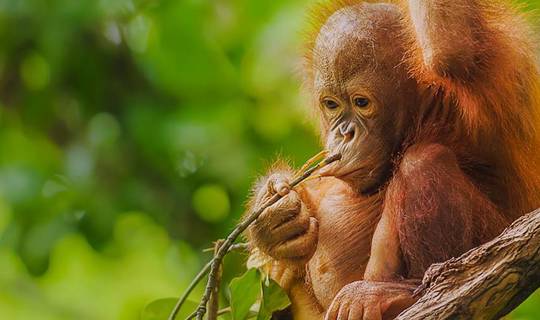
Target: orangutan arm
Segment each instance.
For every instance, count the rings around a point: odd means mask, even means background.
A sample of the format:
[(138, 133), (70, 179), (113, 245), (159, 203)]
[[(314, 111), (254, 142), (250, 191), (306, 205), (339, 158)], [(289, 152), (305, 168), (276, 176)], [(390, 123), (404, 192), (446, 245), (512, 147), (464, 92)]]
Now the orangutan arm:
[(415, 54), (417, 59), (423, 62), (420, 68), (439, 77), (465, 81), (469, 81), (474, 78), (488, 66), (494, 57), (494, 53), (498, 50), (502, 50), (497, 42), (496, 30), (489, 23), (499, 8), (482, 0), (407, 0), (406, 7), (409, 14), (412, 37), (416, 43), (417, 47)]
[[(415, 299), (412, 295), (415, 285), (408, 279), (420, 279), (425, 271), (431, 264), (448, 260), (493, 237), (502, 230), (507, 223), (490, 201), (477, 189), (459, 167), (456, 157), (451, 150), (444, 146), (436, 144), (414, 145), (407, 150), (387, 191), (383, 215), (373, 237), (370, 258), (363, 280), (351, 283), (344, 287), (334, 299), (326, 315), (326, 320), (352, 319), (390, 319), (413, 303)], [(343, 319), (341, 312), (355, 315)]]

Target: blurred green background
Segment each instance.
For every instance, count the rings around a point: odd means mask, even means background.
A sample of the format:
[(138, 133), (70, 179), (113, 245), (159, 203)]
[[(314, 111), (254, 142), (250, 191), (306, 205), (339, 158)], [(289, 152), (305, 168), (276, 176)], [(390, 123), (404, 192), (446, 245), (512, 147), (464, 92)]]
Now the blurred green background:
[[(141, 309), (153, 299), (178, 296), (209, 256), (200, 251), (228, 233), (240, 217), (251, 182), (279, 153), (299, 164), (319, 150), (314, 128), (306, 116), (305, 102), (299, 94), (300, 47), (307, 9), (314, 0), (163, 0), (0, 0), (0, 319), (138, 319)], [(534, 296), (514, 314), (513, 319), (540, 319), (540, 299)], [(226, 279), (241, 272), (242, 255), (227, 258)], [(538, 2), (530, 2), (532, 8), (540, 8)]]

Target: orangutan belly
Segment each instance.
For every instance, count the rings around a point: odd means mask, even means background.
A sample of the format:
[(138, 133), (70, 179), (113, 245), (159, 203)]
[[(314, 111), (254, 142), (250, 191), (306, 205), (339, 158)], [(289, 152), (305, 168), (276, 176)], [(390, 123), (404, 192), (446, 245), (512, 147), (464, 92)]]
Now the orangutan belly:
[(308, 277), (307, 282), (319, 304), (326, 310), (339, 290), (347, 284), (362, 279), (369, 257), (372, 237), (376, 226), (380, 218), (382, 207), (382, 201), (381, 196), (375, 196), (368, 198), (363, 198), (350, 191), (346, 185), (337, 184), (333, 187), (327, 189), (323, 197), (317, 199), (322, 199), (315, 207), (314, 214), (319, 222), (319, 236), (318, 245), (313, 257), (308, 263)]

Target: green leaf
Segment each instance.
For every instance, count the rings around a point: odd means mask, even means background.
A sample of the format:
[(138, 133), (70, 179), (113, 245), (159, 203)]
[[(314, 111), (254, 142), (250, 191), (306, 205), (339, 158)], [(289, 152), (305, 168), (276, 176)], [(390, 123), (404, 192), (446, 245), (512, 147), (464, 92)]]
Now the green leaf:
[[(156, 300), (146, 305), (141, 314), (141, 320), (167, 320), (174, 307), (178, 300), (177, 298), (165, 298)], [(183, 320), (189, 316), (196, 309), (198, 305), (194, 302), (187, 300), (183, 305), (176, 317), (177, 320)]]
[(230, 284), (232, 319), (235, 320), (244, 320), (248, 318), (249, 311), (251, 307), (257, 300), (260, 296), (261, 292), (261, 277), (259, 271), (256, 269), (250, 269), (241, 276), (232, 280)]
[(288, 307), (291, 303), (287, 295), (283, 289), (273, 280), (269, 279), (268, 285), (263, 284), (262, 293), (263, 291), (263, 297), (262, 299), (259, 313), (256, 320), (270, 320), (273, 313), (284, 309)]

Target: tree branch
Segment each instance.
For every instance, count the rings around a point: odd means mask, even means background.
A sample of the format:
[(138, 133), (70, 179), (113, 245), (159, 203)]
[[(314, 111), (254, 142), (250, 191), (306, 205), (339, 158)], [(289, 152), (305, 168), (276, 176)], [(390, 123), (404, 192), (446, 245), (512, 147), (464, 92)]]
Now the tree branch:
[[(222, 276), (222, 271), (223, 267), (221, 264), (216, 276), (216, 284), (212, 291), (208, 305), (208, 309), (207, 320), (216, 320), (218, 316), (219, 308), (219, 293), (221, 284)], [(217, 240), (214, 245), (214, 255), (216, 255), (224, 240)]]
[(454, 258), (442, 263), (432, 265), (425, 274), (422, 285), (418, 289), (416, 294), (421, 297), (415, 304), (400, 314), (396, 319), (406, 320), (425, 319), (498, 319), (507, 314), (515, 308), (540, 286), (540, 209), (521, 217), (495, 239), (483, 245), (469, 251), (458, 258)]
[[(191, 293), (195, 288), (198, 283), (203, 279), (210, 270), (211, 265), (211, 261), (207, 263), (191, 282), (186, 290), (179, 299), (170, 314), (168, 320), (175, 320), (178, 313), (180, 309)], [(230, 247), (229, 252), (239, 250), (248, 250), (248, 244), (244, 243), (237, 243), (239, 244), (234, 244)]]

